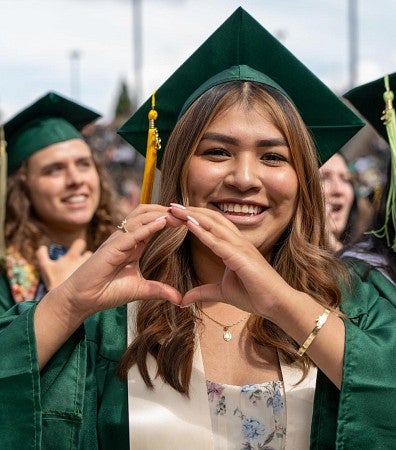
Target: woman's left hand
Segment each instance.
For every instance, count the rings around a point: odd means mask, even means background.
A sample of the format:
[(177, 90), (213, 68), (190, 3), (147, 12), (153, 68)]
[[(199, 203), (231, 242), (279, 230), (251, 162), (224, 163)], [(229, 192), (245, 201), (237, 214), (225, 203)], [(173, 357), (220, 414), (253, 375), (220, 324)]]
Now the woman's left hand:
[(278, 300), (285, 295), (290, 295), (294, 291), (266, 260), (257, 248), (245, 238), (239, 229), (220, 213), (204, 208), (172, 206), (170, 210), (173, 215), (179, 219), (185, 220), (188, 228), (198, 239), (223, 261), (226, 267), (222, 281), (217, 284), (207, 284), (199, 286), (191, 290), (183, 297), (182, 303), (183, 307), (199, 301), (222, 301), (233, 305), (239, 308), (271, 319), (276, 309)]
[[(324, 313), (324, 308), (312, 297), (291, 287), (267, 261), (257, 248), (225, 217), (218, 212), (203, 208), (189, 208), (172, 207), (171, 212), (175, 217), (185, 220), (190, 232), (223, 261), (226, 267), (222, 280), (217, 284), (205, 284), (197, 287), (186, 293), (180, 305), (185, 306), (198, 301), (221, 301), (266, 318), (276, 324), (301, 345), (310, 334), (319, 316)], [(307, 353), (316, 364), (337, 387), (341, 387), (345, 339), (345, 330), (343, 322), (337, 315), (331, 314), (317, 338), (309, 347)]]

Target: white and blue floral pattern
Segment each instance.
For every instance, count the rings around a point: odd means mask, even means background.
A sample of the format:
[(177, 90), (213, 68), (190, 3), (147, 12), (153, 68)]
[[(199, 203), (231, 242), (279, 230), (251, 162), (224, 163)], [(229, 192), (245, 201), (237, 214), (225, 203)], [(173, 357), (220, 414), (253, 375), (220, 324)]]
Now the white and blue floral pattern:
[(215, 450), (279, 450), (284, 449), (286, 440), (286, 414), (283, 381), (273, 381), (264, 383), (241, 386), (234, 386), (214, 383), (207, 380), (208, 398), (213, 430)]

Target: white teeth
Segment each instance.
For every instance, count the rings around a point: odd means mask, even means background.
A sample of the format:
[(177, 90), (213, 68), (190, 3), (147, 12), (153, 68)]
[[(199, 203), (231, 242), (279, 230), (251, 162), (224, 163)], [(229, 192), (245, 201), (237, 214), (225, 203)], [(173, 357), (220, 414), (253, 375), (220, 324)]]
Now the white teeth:
[(68, 197), (68, 198), (64, 200), (71, 203), (77, 203), (82, 202), (86, 200), (86, 196), (84, 195), (75, 195), (77, 196)]
[(230, 212), (256, 215), (260, 213), (262, 209), (259, 206), (255, 205), (242, 204), (228, 203), (219, 203), (218, 206), (221, 211), (226, 212)]

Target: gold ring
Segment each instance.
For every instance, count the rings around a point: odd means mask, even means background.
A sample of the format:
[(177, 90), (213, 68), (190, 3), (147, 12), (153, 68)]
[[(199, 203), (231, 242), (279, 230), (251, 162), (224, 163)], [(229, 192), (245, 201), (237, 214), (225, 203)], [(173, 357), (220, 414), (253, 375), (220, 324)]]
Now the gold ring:
[(121, 230), (125, 233), (128, 233), (129, 232), (127, 228), (126, 227), (127, 223), (127, 219), (125, 218), (121, 223), (120, 225), (117, 225), (117, 228)]

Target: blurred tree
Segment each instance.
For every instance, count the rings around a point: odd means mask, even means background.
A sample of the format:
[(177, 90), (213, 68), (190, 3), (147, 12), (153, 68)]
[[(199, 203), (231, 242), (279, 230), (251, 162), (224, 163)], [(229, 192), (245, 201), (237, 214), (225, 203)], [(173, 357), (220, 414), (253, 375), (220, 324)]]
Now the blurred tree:
[(119, 124), (123, 122), (130, 117), (136, 108), (131, 99), (128, 91), (128, 87), (126, 81), (122, 79), (114, 113), (114, 123)]

